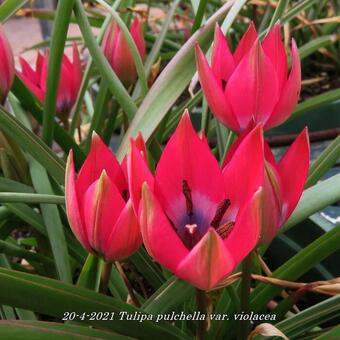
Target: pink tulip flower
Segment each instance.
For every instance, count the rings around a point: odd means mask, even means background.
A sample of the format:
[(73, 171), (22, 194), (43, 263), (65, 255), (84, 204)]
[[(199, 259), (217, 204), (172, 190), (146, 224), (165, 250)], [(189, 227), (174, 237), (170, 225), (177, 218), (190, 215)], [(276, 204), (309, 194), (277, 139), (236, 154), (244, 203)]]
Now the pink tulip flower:
[(274, 25), (261, 43), (252, 22), (232, 55), (226, 39), (220, 28), (216, 25), (214, 44), (212, 55), (211, 66), (207, 62), (206, 58), (199, 46), (196, 46), (196, 58), (199, 77), (202, 88), (208, 103), (213, 113), (220, 122), (238, 133), (251, 129), (260, 122), (265, 130), (279, 125), (289, 118), (294, 109), (299, 97), (301, 82), (301, 76), (300, 61), (295, 41), (292, 39), (292, 66), (288, 77), (287, 56), (280, 34), (280, 24)]
[[(66, 55), (63, 56), (60, 79), (57, 97), (56, 111), (63, 120), (63, 121), (70, 116), (69, 115), (76, 101), (82, 79), (82, 69), (77, 45), (74, 42), (73, 47), (73, 58), (72, 63)], [(24, 58), (20, 58), (20, 62), (22, 70), (17, 73), (29, 90), (36, 96), (39, 101), (43, 104), (45, 100), (46, 86), (48, 67), (48, 54), (42, 55), (38, 51), (35, 70), (34, 71)]]
[[(124, 34), (117, 23), (114, 20), (106, 30), (102, 45), (103, 52), (117, 76), (125, 86), (129, 86), (135, 82), (137, 78), (137, 72), (134, 60)], [(137, 16), (135, 17), (130, 28), (130, 33), (134, 41), (142, 59), (144, 61), (145, 53), (145, 44), (142, 32), (142, 26)]]
[(3, 27), (0, 24), (0, 104), (4, 104), (5, 101), (13, 83), (14, 78), (15, 74), (14, 63), (14, 59), (12, 50), (4, 31)]
[(167, 144), (158, 163), (154, 178), (150, 178), (145, 163), (135, 148), (128, 161), (132, 178), (138, 178), (132, 184), (131, 192), (135, 191), (138, 202), (141, 181), (145, 178), (142, 188), (142, 196), (139, 209), (142, 236), (146, 249), (153, 258), (180, 278), (203, 290), (209, 290), (230, 274), (238, 263), (256, 246), (260, 234), (261, 218), (261, 187), (263, 183), (263, 140), (261, 127), (257, 127), (246, 137), (229, 163), (222, 170), (211, 152), (205, 138), (200, 138), (193, 129), (188, 113), (184, 113), (179, 125)]
[[(263, 193), (263, 204), (262, 208), (263, 214), (260, 243), (267, 244), (277, 235), (279, 229), (288, 219), (297, 205), (302, 194), (308, 174), (310, 156), (308, 132), (306, 127), (287, 150), (279, 162), (276, 161), (272, 152), (268, 144), (264, 143), (265, 159), (265, 167)], [(247, 135), (242, 135), (231, 147), (223, 164), (227, 164), (238, 150), (240, 144)]]
[(76, 176), (73, 160), (72, 150), (67, 161), (65, 194), (67, 214), (72, 231), (86, 250), (103, 257), (106, 262), (121, 260), (133, 254), (143, 244), (139, 226), (129, 194), (127, 180), (121, 167), (114, 155), (95, 133), (92, 138), (92, 144), (90, 152), (79, 172), (78, 176)]

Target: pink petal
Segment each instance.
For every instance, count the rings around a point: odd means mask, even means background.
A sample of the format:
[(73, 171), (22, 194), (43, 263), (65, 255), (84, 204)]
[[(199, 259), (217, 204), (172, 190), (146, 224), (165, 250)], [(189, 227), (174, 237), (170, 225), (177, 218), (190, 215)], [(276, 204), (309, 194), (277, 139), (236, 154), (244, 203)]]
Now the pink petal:
[(71, 228), (74, 234), (78, 240), (88, 252), (91, 250), (91, 247), (88, 240), (84, 224), (81, 217), (77, 195), (76, 182), (76, 177), (73, 158), (73, 154), (72, 149), (68, 157), (66, 169), (65, 188), (65, 195), (66, 209), (69, 222)]
[(145, 57), (145, 44), (143, 35), (142, 30), (142, 26), (137, 16), (134, 18), (130, 28), (130, 32), (133, 39), (139, 52), (142, 59), (143, 61)]
[(279, 88), (280, 93), (287, 79), (287, 58), (285, 48), (283, 42), (281, 38), (280, 29), (280, 24), (275, 24), (266, 36), (262, 44), (263, 50), (264, 52), (271, 61), (276, 71), (278, 80)]
[(196, 60), (198, 72), (199, 77), (201, 86), (208, 103), (212, 111), (216, 116), (222, 123), (230, 128), (235, 131), (239, 131), (240, 127), (235, 117), (231, 107), (226, 98), (223, 92), (220, 82), (216, 78), (207, 61), (204, 54), (198, 45), (196, 45)]
[(284, 86), (280, 97), (278, 102), (275, 107), (272, 114), (268, 120), (265, 125), (265, 130), (273, 127), (279, 125), (288, 119), (293, 111), (297, 103), (300, 94), (301, 84), (301, 69), (300, 60), (297, 47), (295, 42), (296, 41), (292, 40), (292, 65), (289, 77)]
[(17, 75), (22, 81), (25, 85), (33, 94), (38, 100), (41, 103), (43, 103), (45, 94), (40, 87), (36, 86), (31, 80), (24, 75), (17, 72)]
[(282, 202), (282, 183), (275, 164), (267, 162), (265, 162), (265, 170), (263, 196), (263, 209), (262, 207), (263, 215), (261, 235), (261, 244), (269, 244), (276, 235), (281, 224)]
[(235, 65), (234, 60), (229, 48), (227, 40), (224, 35), (217, 23), (215, 29), (215, 33), (214, 44), (212, 54), (211, 68), (214, 74), (218, 80), (222, 80), (227, 82), (230, 76), (235, 69)]
[[(188, 112), (185, 112), (176, 130), (165, 147), (157, 166), (155, 177), (155, 193), (170, 220), (177, 226), (181, 224), (182, 218), (186, 213), (186, 208), (185, 199), (182, 188), (183, 180), (187, 181), (192, 193), (193, 206), (200, 207), (204, 204), (204, 206), (215, 206), (223, 200), (225, 196), (223, 185), (223, 178), (217, 161), (206, 144), (199, 138), (192, 126)], [(210, 218), (209, 214), (215, 213), (206, 211), (207, 214), (206, 219)]]
[(253, 46), (250, 51), (242, 60), (238, 65), (229, 80), (225, 89), (225, 93), (242, 130), (261, 122), (263, 123), (267, 120), (279, 98), (278, 82), (276, 72), (269, 58), (264, 53), (258, 40)]
[(137, 73), (134, 60), (132, 55), (130, 51), (130, 48), (122, 31), (119, 30), (116, 37), (117, 41), (115, 46), (115, 50), (113, 52), (113, 69), (123, 84), (127, 86), (132, 84), (136, 81)]
[(103, 52), (105, 56), (111, 65), (112, 68), (114, 68), (114, 62), (113, 58), (117, 43), (117, 34), (119, 33), (120, 29), (118, 25), (115, 21), (112, 21), (110, 25), (108, 27), (106, 31), (102, 42), (102, 46)]
[(92, 143), (90, 152), (80, 170), (77, 181), (77, 186), (79, 194), (81, 198), (90, 185), (100, 177), (103, 170), (105, 170), (108, 176), (118, 189), (121, 193), (122, 192), (127, 189), (127, 184), (122, 170), (117, 160), (111, 150), (105, 145), (97, 134), (93, 132), (92, 139)]
[(1, 83), (2, 101), (5, 99), (13, 83), (14, 77), (15, 76), (14, 59), (13, 52), (5, 33), (4, 29), (2, 25), (0, 25), (0, 59), (1, 79), (2, 79)]
[(72, 84), (73, 84), (72, 93), (72, 99), (74, 103), (77, 98), (78, 94), (81, 85), (82, 79), (82, 68), (78, 49), (76, 43), (73, 43), (73, 50), (72, 71), (72, 75), (73, 79)]
[(258, 38), (254, 23), (252, 22), (251, 22), (248, 27), (247, 31), (245, 33), (242, 37), (235, 51), (233, 57), (234, 55), (235, 65), (239, 64), (242, 59), (250, 50), (255, 42)]
[(282, 216), (282, 223), (284, 223), (289, 217), (295, 208), (302, 194), (305, 183), (307, 178), (309, 166), (309, 140), (307, 127), (305, 128), (292, 144), (280, 161), (277, 168), (281, 178), (282, 182), (283, 207)]
[(180, 261), (188, 254), (188, 251), (170, 224), (160, 205), (154, 196), (147, 184), (145, 183), (142, 188), (141, 212), (140, 223), (143, 240), (148, 253), (162, 265), (174, 273)]
[(127, 168), (129, 189), (130, 195), (135, 213), (138, 214), (139, 209), (139, 205), (141, 198), (141, 187), (145, 181), (153, 192), (154, 182), (153, 176), (143, 155), (144, 151), (140, 150), (138, 146), (136, 141), (131, 140), (130, 147), (130, 152), (127, 156)]
[(263, 184), (264, 166), (263, 135), (261, 126), (258, 126), (246, 136), (235, 151), (229, 163), (227, 163), (223, 170), (224, 184), (225, 182), (226, 197), (230, 199), (232, 205), (227, 209), (227, 214), (230, 214), (230, 217), (235, 217), (239, 208), (243, 206)]
[(264, 150), (265, 160), (275, 167), (276, 167), (276, 162), (275, 157), (268, 143), (266, 141), (264, 144)]
[(108, 262), (119, 261), (124, 259), (128, 257), (138, 250), (138, 249), (142, 244), (142, 238), (139, 225), (135, 214), (132, 206), (132, 202), (129, 200), (126, 204), (119, 217), (112, 231), (107, 240), (104, 250), (105, 260)]
[(31, 67), (26, 60), (21, 57), (19, 57), (19, 61), (21, 66), (22, 72), (21, 70), (22, 75), (23, 75), (27, 78), (34, 84), (38, 86), (39, 86), (40, 80), (39, 76), (36, 73)]
[(175, 275), (190, 283), (201, 290), (208, 290), (212, 288), (231, 273), (235, 266), (233, 256), (224, 245), (222, 240), (212, 227), (208, 231), (200, 241), (180, 263), (176, 270)]
[(224, 240), (224, 244), (228, 251), (232, 256), (236, 264), (243, 260), (255, 247), (259, 239), (261, 228), (261, 216), (262, 194), (262, 189), (260, 188), (246, 204), (242, 208), (238, 214), (233, 228), (229, 236)]
[(117, 189), (105, 172), (104, 169), (99, 179), (92, 184), (87, 190), (85, 194), (83, 212), (84, 220), (90, 245), (96, 251), (103, 255), (106, 248), (107, 241), (125, 205), (125, 203)]

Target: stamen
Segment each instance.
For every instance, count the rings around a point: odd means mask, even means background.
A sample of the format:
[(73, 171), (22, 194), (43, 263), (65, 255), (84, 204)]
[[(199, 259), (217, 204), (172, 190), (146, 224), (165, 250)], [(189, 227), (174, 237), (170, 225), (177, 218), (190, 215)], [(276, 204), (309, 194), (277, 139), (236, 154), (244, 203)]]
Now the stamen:
[(124, 189), (122, 192), (122, 197), (126, 203), (127, 201), (129, 197), (128, 198), (129, 194), (129, 193), (127, 189)]
[(235, 224), (235, 222), (229, 222), (222, 225), (220, 225), (217, 229), (216, 227), (216, 231), (222, 239), (224, 239), (228, 237), (232, 230)]
[(186, 223), (185, 228), (188, 230), (189, 234), (193, 235), (195, 231), (197, 228), (197, 224), (187, 224)]
[(187, 180), (183, 180), (182, 183), (182, 190), (185, 197), (186, 203), (186, 207), (188, 216), (192, 216), (193, 214), (193, 205), (191, 193), (191, 190), (188, 184)]
[(214, 217), (211, 223), (211, 226), (215, 228), (215, 229), (219, 227), (221, 221), (226, 211), (230, 205), (230, 200), (228, 199), (224, 199), (218, 206)]

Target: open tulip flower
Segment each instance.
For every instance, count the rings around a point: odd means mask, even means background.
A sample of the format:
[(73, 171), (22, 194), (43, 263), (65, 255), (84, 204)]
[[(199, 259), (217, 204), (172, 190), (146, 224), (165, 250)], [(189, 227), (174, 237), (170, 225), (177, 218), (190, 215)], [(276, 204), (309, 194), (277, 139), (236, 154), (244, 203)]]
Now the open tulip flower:
[[(294, 210), (302, 194), (308, 173), (309, 165), (309, 141), (307, 128), (305, 128), (288, 149), (279, 162), (276, 162), (275, 158), (268, 144), (264, 143), (265, 161), (265, 166), (263, 192), (263, 203), (262, 208), (263, 216), (260, 243), (265, 244), (270, 242), (276, 235), (279, 229), (288, 219)], [(248, 135), (244, 134), (237, 139), (228, 152), (223, 164), (227, 165), (234, 155), (238, 150), (239, 146)]]
[(212, 55), (211, 66), (207, 62), (206, 58), (199, 46), (196, 46), (196, 57), (199, 77), (202, 88), (210, 108), (218, 120), (223, 124), (238, 133), (249, 130), (261, 122), (265, 130), (281, 124), (291, 115), (298, 100), (301, 84), (301, 73), (299, 56), (294, 39), (292, 41), (292, 66), (288, 77), (287, 58), (284, 46), (280, 34), (280, 24), (274, 25), (261, 43), (252, 22), (232, 55), (226, 39), (220, 28), (216, 25), (214, 44)]
[(121, 260), (129, 256), (137, 250), (142, 243), (141, 233), (129, 194), (127, 182), (124, 172), (114, 155), (94, 132), (92, 139), (92, 144), (90, 152), (79, 172), (76, 177), (72, 151), (68, 158), (66, 174), (66, 184), (65, 193), (67, 214), (71, 228), (77, 238), (86, 250), (103, 257), (106, 262)]
[[(73, 59), (72, 61), (64, 54), (62, 61), (59, 86), (58, 90), (57, 99), (56, 110), (63, 123), (66, 124), (71, 111), (76, 101), (82, 79), (82, 69), (77, 45), (74, 42), (73, 47)], [(45, 100), (46, 87), (48, 67), (48, 54), (43, 55), (38, 52), (36, 62), (35, 70), (34, 71), (24, 58), (20, 58), (21, 72), (16, 72), (30, 91), (36, 96), (39, 101), (43, 104)]]
[(14, 78), (15, 74), (14, 67), (14, 59), (12, 50), (10, 45), (5, 34), (3, 27), (0, 24), (0, 102), (2, 105), (5, 101), (13, 83)]
[[(126, 39), (118, 24), (113, 20), (111, 24), (106, 30), (102, 45), (103, 52), (117, 76), (125, 86), (129, 86), (135, 82), (137, 78), (137, 72), (133, 56), (132, 55)], [(130, 33), (135, 43), (141, 57), (144, 61), (145, 53), (145, 45), (141, 23), (137, 17), (135, 17), (130, 28)]]
[[(139, 210), (142, 236), (146, 249), (153, 258), (180, 278), (185, 280), (201, 290), (209, 290), (230, 274), (238, 263), (256, 246), (260, 234), (261, 218), (261, 188), (263, 181), (264, 160), (262, 130), (260, 125), (248, 134), (229, 163), (222, 170), (210, 149), (205, 138), (199, 138), (192, 126), (188, 113), (185, 112), (176, 130), (166, 145), (155, 171), (154, 181), (147, 178), (142, 186), (142, 197)], [(145, 165), (138, 152), (134, 152), (128, 162), (133, 165), (131, 171), (132, 176), (146, 177)], [(135, 180), (136, 187), (143, 180)], [(139, 172), (143, 169), (144, 176)], [(135, 187), (130, 191), (139, 189)]]

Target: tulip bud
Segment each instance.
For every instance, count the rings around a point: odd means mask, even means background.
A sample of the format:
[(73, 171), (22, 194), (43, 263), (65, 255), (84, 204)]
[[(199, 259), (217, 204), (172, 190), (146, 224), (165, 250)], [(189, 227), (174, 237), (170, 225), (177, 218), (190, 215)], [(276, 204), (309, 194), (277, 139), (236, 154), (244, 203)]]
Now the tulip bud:
[[(103, 52), (114, 71), (123, 84), (127, 87), (135, 82), (137, 78), (137, 72), (134, 60), (124, 34), (117, 23), (114, 20), (107, 29), (102, 44)], [(142, 27), (138, 17), (135, 17), (130, 28), (130, 32), (142, 59), (144, 61), (145, 51), (145, 45), (144, 38), (142, 34)]]
[(65, 194), (67, 214), (72, 231), (85, 249), (102, 257), (107, 262), (121, 260), (129, 256), (139, 248), (142, 242), (139, 226), (128, 191), (128, 184), (121, 166), (107, 146), (94, 133), (92, 140), (91, 150), (77, 177), (74, 168), (72, 151), (69, 156), (67, 164)]
[(220, 122), (238, 133), (250, 130), (260, 122), (265, 130), (279, 125), (289, 118), (298, 100), (301, 86), (301, 76), (300, 61), (297, 48), (294, 40), (292, 40), (292, 66), (288, 77), (287, 58), (285, 48), (280, 35), (280, 24), (275, 24), (261, 43), (253, 24), (252, 22), (232, 55), (226, 39), (220, 28), (216, 25), (214, 44), (210, 67), (200, 47), (196, 45), (196, 58), (199, 77), (202, 88), (208, 103), (213, 113)]
[[(64, 126), (68, 126), (68, 118), (76, 101), (82, 80), (82, 69), (77, 45), (74, 42), (73, 47), (73, 58), (72, 63), (65, 53), (62, 60), (60, 79), (57, 96), (56, 110), (59, 117), (64, 124)], [(34, 71), (24, 58), (20, 58), (21, 72), (17, 72), (18, 75), (27, 87), (37, 98), (42, 105), (45, 100), (47, 75), (48, 73), (48, 52), (44, 55), (38, 52), (36, 62), (35, 70)]]
[(4, 29), (0, 24), (0, 104), (4, 104), (13, 82), (15, 74), (13, 53), (7, 38)]

